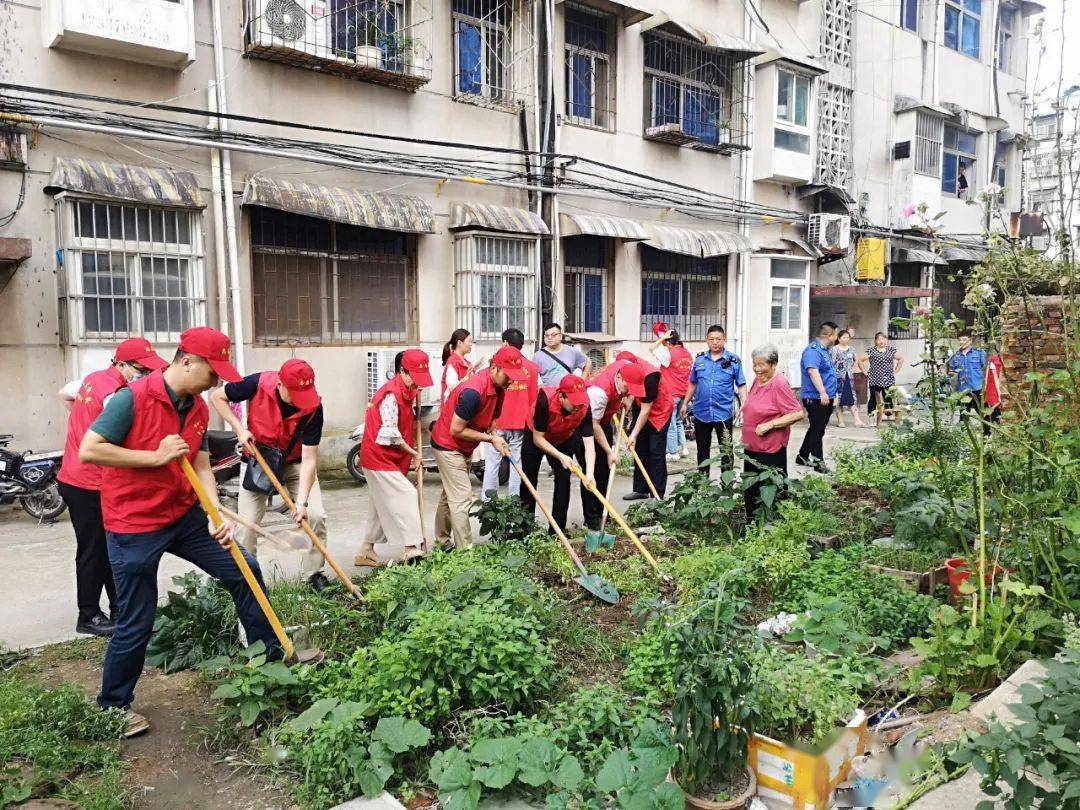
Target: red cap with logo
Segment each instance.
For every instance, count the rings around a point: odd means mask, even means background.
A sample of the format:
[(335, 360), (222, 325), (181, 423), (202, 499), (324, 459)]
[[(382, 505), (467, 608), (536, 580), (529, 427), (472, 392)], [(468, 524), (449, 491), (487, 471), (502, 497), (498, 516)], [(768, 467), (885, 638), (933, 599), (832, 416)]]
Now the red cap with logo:
[(629, 393), (636, 398), (641, 398), (645, 396), (645, 388), (644, 384), (645, 370), (639, 364), (631, 363), (621, 368), (618, 373), (623, 379), (627, 386)]
[(587, 405), (589, 401), (584, 380), (576, 374), (567, 374), (560, 381), (558, 388), (559, 392), (564, 395), (573, 406), (577, 407)]
[(639, 359), (636, 354), (627, 350), (619, 352), (616, 356), (616, 361), (625, 361), (631, 363), (637, 363)]
[(430, 361), (427, 353), (420, 349), (408, 349), (403, 352), (401, 362), (402, 368), (409, 373), (413, 381), (418, 387), (423, 388), (433, 385), (433, 381), (430, 371)]
[(210, 327), (194, 327), (184, 331), (181, 335), (179, 348), (184, 352), (203, 358), (220, 378), (226, 382), (237, 382), (241, 380), (241, 376), (230, 361), (231, 342), (228, 336)]
[(669, 331), (668, 325), (664, 321), (659, 321), (654, 324), (653, 328), (653, 332), (656, 337), (659, 337)]
[(523, 357), (520, 350), (512, 346), (503, 346), (492, 357), (491, 364), (503, 370), (512, 381), (517, 382), (525, 381), (529, 375), (523, 364)]
[(151, 344), (144, 338), (131, 338), (120, 343), (117, 347), (113, 358), (114, 362), (124, 362), (137, 364), (150, 370), (164, 369), (170, 363), (155, 353)]
[(304, 360), (293, 358), (286, 361), (279, 370), (279, 380), (288, 391), (292, 404), (302, 411), (314, 410), (320, 403), (321, 399), (315, 388), (315, 375), (311, 366)]

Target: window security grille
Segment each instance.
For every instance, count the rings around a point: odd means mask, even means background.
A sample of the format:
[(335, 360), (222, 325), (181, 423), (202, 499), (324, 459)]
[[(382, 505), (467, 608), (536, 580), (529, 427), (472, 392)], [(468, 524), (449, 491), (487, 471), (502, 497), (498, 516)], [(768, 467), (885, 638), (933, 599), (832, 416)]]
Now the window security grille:
[(828, 62), (841, 67), (851, 67), (852, 41), (852, 0), (824, 0), (821, 21), (821, 53)]
[(456, 323), (470, 331), (476, 340), (497, 341), (505, 328), (516, 327), (523, 331), (527, 340), (535, 331), (537, 290), (536, 281), (537, 241), (531, 239), (473, 234), (459, 237), (455, 244), (456, 275), (455, 280)]
[(595, 11), (587, 7), (567, 4), (565, 14), (565, 94), (566, 116), (570, 122), (609, 129), (614, 128), (614, 19), (612, 15)]
[(452, 0), (452, 17), (454, 68), (454, 94), (458, 99), (498, 106), (516, 106), (525, 104), (530, 92), (530, 58), (532, 47), (529, 15), (525, 0)]
[(682, 340), (701, 341), (705, 339), (708, 326), (714, 323), (723, 323), (726, 319), (726, 302), (724, 297), (727, 275), (727, 257), (702, 259), (660, 251), (647, 246), (642, 246), (642, 263), (640, 341), (653, 342), (653, 325), (660, 320), (679, 332)]
[(936, 177), (941, 175), (941, 156), (944, 122), (942, 118), (917, 111), (914, 164), (914, 171), (919, 174)]
[(726, 152), (749, 148), (748, 120), (745, 112), (743, 91), (746, 63), (735, 53), (707, 47), (667, 34), (651, 32), (645, 35), (644, 85), (646, 138), (676, 144), (692, 144), (697, 148)]
[(145, 336), (153, 342), (176, 343), (182, 330), (206, 323), (206, 296), (200, 221), (196, 212), (145, 206), (126, 205), (61, 197), (60, 242), (64, 249), (60, 288), (63, 336), (70, 343), (122, 340), (132, 336)]
[[(905, 298), (891, 298), (888, 305), (889, 309), (889, 317), (887, 332), (889, 339), (913, 339), (918, 338), (918, 325), (912, 321), (906, 328), (893, 323), (893, 319), (911, 319), (912, 309)], [(921, 287), (924, 265), (902, 263), (892, 263), (890, 267), (890, 284), (894, 286)]]
[(569, 332), (595, 332), (611, 334), (609, 282), (612, 269), (610, 240), (602, 237), (576, 236), (563, 239), (564, 272), (565, 330)]
[(817, 177), (819, 183), (841, 188), (847, 187), (850, 180), (851, 163), (850, 159), (852, 90), (837, 85), (824, 83), (819, 89), (818, 137), (817, 156)]
[(412, 239), (401, 233), (357, 227), (255, 207), (251, 210), (252, 276), (255, 339), (266, 344), (345, 345), (376, 343), (398, 343), (415, 340), (416, 297)]

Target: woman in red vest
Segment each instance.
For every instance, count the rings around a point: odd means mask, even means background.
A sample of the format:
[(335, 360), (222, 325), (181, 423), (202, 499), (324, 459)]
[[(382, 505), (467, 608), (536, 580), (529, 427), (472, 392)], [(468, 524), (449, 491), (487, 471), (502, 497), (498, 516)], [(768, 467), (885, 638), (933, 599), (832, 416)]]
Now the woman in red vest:
[[(520, 465), (522, 458), (522, 446), (526, 433), (528, 419), (535, 404), (539, 388), (540, 368), (535, 362), (523, 358), (523, 366), (528, 373), (528, 378), (521, 382), (512, 382), (504, 393), (501, 409), (495, 423), (498, 434), (507, 442), (513, 460)], [(495, 447), (487, 444), (484, 453), (485, 464), (481, 493), (481, 498), (498, 497), (499, 475), (502, 459)], [(524, 344), (524, 335), (520, 329), (510, 327), (502, 333), (503, 346), (512, 346), (520, 351)], [(511, 464), (508, 481), (508, 493), (514, 495), (521, 489), (521, 482), (516, 470)]]
[[(248, 375), (238, 382), (230, 382), (213, 392), (210, 399), (215, 409), (236, 434), (249, 465), (257, 464), (248, 449), (253, 441), (265, 457), (276, 456), (280, 464), (266, 458), (296, 505), (294, 519), (299, 527), (302, 520), (307, 521), (325, 547), (327, 540), (326, 512), (323, 506), (318, 478), (318, 453), (324, 421), (323, 407), (315, 386), (315, 373), (305, 360), (293, 358), (284, 362), (279, 371), (266, 371)], [(238, 514), (257, 526), (264, 519), (269, 496), (277, 493), (253, 488), (246, 472), (238, 495)], [(325, 562), (322, 554), (312, 545), (304, 556), (300, 575), (318, 592), (328, 587), (329, 581), (322, 571)], [(257, 553), (257, 534), (246, 527), (238, 529), (238, 539), (253, 556)], [(248, 402), (247, 428), (241, 423), (229, 403)]]
[[(117, 598), (110, 564), (101, 507), (101, 467), (79, 461), (78, 449), (87, 430), (100, 414), (113, 394), (133, 381), (168, 366), (168, 362), (157, 355), (150, 343), (143, 338), (131, 338), (118, 345), (109, 368), (91, 373), (83, 381), (74, 380), (58, 393), (69, 413), (63, 461), (58, 477), (60, 494), (69, 509), (77, 543), (75, 564), (78, 616), (75, 631), (79, 633), (107, 636), (114, 632)], [(101, 610), (100, 599), (103, 588), (108, 598), (111, 613), (106, 617)]]
[(674, 401), (674, 412), (669, 424), (666, 440), (666, 448), (667, 460), (672, 461), (689, 455), (686, 439), (684, 421), (680, 415), (680, 407), (685, 398), (689, 385), (689, 379), (694, 360), (691, 354), (684, 346), (677, 331), (668, 329), (666, 323), (660, 322), (654, 326), (654, 331), (659, 337), (650, 349), (660, 365), (660, 374)]
[(354, 561), (357, 566), (375, 567), (392, 560), (405, 560), (423, 555), (421, 517), (417, 504), (417, 490), (406, 476), (410, 468), (418, 468), (422, 460), (421, 449), (414, 446), (416, 424), (415, 401), (420, 389), (433, 385), (428, 356), (423, 350), (413, 348), (399, 353), (395, 358), (395, 376), (378, 390), (367, 409), (360, 457), (370, 495), (370, 506), (365, 524), (360, 552)]
[(474, 366), (467, 361), (466, 357), (472, 350), (472, 341), (471, 334), (468, 330), (460, 328), (453, 331), (450, 339), (444, 346), (442, 352), (442, 362), (443, 366), (440, 396), (440, 403), (445, 403), (449, 395), (459, 383), (465, 380), (472, 372)]
[[(523, 472), (535, 487), (538, 481), (541, 463), (545, 454), (554, 476), (554, 489), (552, 512), (557, 524), (565, 531), (570, 497), (570, 470), (579, 447), (586, 460), (585, 471), (590, 478), (594, 473), (595, 455), (593, 436), (593, 424), (589, 411), (589, 399), (584, 380), (576, 374), (566, 374), (557, 386), (544, 387), (538, 393), (533, 411), (528, 420), (528, 429), (522, 447), (522, 460)], [(527, 487), (522, 484), (519, 496), (530, 513), (535, 509), (535, 500)]]
[[(667, 464), (665, 456), (667, 430), (674, 408), (674, 402), (658, 368), (640, 360), (635, 364), (628, 364), (621, 370), (620, 375), (634, 400), (635, 418), (634, 425), (628, 436), (628, 446), (637, 450), (639, 457), (660, 497), (665, 495), (667, 478)], [(634, 500), (650, 498), (650, 490), (640, 470), (635, 466), (632, 492), (623, 496), (624, 500)]]
[[(598, 372), (586, 384), (594, 445), (600, 450), (595, 455), (594, 479), (597, 487), (601, 492), (606, 492), (610, 473), (617, 463), (618, 457), (614, 450), (614, 419), (621, 419), (628, 400), (628, 391), (619, 371), (629, 364), (637, 362), (638, 358), (630, 352), (620, 352), (614, 361)], [(582, 484), (580, 492), (584, 519), (587, 527), (594, 531), (599, 529), (604, 510), (598, 499)], [(577, 460), (583, 468), (587, 463), (584, 444), (577, 449)]]
[[(98, 702), (101, 707), (128, 710), (128, 737), (148, 730), (148, 719), (129, 711), (154, 625), (158, 593), (157, 582), (160, 559), (167, 551), (195, 565), (228, 587), (249, 642), (263, 641), (272, 659), (282, 654), (272, 629), (228, 549), (233, 540), (234, 525), (226, 520), (218, 528), (210, 524), (178, 462), (184, 456), (192, 463), (211, 500), (217, 502), (216, 486), (204, 441), (210, 412), (200, 394), (218, 385), (219, 379), (238, 381), (240, 376), (230, 362), (229, 337), (206, 326), (184, 331), (172, 364), (116, 392), (84, 436), (79, 449), (79, 461), (102, 466), (101, 503), (119, 608), (115, 631), (108, 645)], [(248, 557), (253, 572), (262, 585), (259, 563)]]
[(442, 406), (439, 417), (432, 431), (432, 444), (443, 487), (435, 518), (435, 533), (438, 541), (446, 541), (452, 536), (456, 548), (469, 548), (472, 544), (469, 510), (473, 501), (468, 461), (481, 442), (490, 442), (502, 455), (510, 452), (507, 442), (492, 431), (506, 388), (513, 382), (524, 382), (529, 376), (520, 351), (512, 346), (504, 346), (495, 353), (489, 366), (456, 387)]

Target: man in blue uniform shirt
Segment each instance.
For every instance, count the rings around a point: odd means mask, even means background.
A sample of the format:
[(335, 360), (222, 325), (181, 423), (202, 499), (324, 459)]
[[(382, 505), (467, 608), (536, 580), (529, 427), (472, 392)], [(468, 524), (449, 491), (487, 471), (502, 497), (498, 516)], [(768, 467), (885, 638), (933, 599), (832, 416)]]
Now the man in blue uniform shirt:
[(803, 466), (812, 466), (820, 472), (825, 472), (823, 445), (823, 437), (833, 410), (833, 401), (837, 391), (837, 380), (834, 363), (829, 350), (836, 341), (838, 326), (831, 322), (823, 322), (818, 330), (817, 336), (802, 353), (801, 364), (801, 399), (808, 416), (809, 426), (796, 458), (796, 463)]
[(715, 432), (719, 449), (723, 454), (722, 469), (731, 469), (733, 465), (732, 431), (736, 407), (735, 398), (737, 392), (740, 403), (746, 395), (746, 384), (741, 358), (726, 349), (726, 334), (722, 325), (711, 325), (707, 333), (708, 350), (695, 358), (690, 374), (688, 387), (681, 410), (680, 418), (684, 417), (692, 403), (697, 451), (697, 461), (700, 465), (711, 456), (712, 437)]
[(971, 331), (965, 330), (958, 334), (960, 348), (949, 360), (948, 366), (950, 373), (954, 378), (956, 390), (963, 395), (962, 400), (965, 411), (973, 411), (981, 415), (982, 390), (986, 371), (986, 355), (984, 351), (973, 346)]

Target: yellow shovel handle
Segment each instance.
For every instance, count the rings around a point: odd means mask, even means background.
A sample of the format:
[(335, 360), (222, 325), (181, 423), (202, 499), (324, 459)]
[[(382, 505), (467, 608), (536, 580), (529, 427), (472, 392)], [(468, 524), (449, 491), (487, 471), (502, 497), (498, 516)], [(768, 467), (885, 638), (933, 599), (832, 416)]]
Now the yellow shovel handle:
[[(237, 543), (234, 541), (229, 543), (229, 551), (258, 602), (283, 649), (286, 659), (292, 658), (295, 654), (293, 645)], [(197, 474), (186, 457), (181, 457), (180, 462), (184, 473), (196, 494), (200, 503), (215, 527), (220, 526), (224, 521), (215, 503), (211, 501)]]
[(517, 462), (508, 454), (502, 454), (508, 459), (520, 478), (522, 483), (529, 491), (544, 514), (550, 526), (557, 536), (575, 565), (583, 575), (588, 573), (581, 560), (575, 552), (567, 537), (558, 524), (548, 507), (542, 499), (531, 481), (525, 474)]
[(629, 437), (627, 436), (620, 420), (618, 424), (618, 428), (621, 436), (625, 440), (638, 468), (647, 484), (653, 497), (658, 500), (662, 500), (649, 475), (641, 459), (634, 448), (629, 442)]
[(661, 573), (656, 561), (620, 514), (616, 511), (607, 498), (602, 495), (593, 482), (592, 483), (576, 463), (571, 469), (577, 475), (588, 490), (597, 498), (635, 545), (639, 551), (655, 570), (657, 574)]

